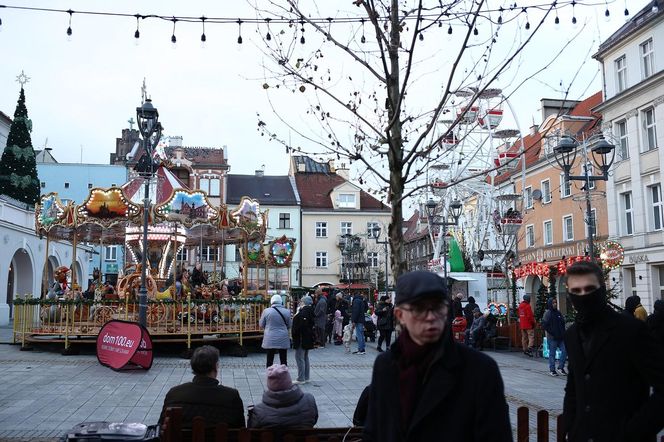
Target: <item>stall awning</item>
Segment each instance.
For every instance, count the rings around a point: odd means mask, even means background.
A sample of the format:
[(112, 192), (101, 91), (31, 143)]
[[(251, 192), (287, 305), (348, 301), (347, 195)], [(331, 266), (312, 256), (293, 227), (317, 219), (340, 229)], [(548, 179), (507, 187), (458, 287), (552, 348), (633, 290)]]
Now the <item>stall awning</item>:
[(353, 289), (357, 290), (366, 289), (370, 289), (371, 285), (359, 283), (353, 283), (349, 284), (338, 284), (332, 287), (342, 289)]
[(477, 279), (469, 276), (449, 276), (450, 278), (455, 280), (458, 281), (477, 281)]

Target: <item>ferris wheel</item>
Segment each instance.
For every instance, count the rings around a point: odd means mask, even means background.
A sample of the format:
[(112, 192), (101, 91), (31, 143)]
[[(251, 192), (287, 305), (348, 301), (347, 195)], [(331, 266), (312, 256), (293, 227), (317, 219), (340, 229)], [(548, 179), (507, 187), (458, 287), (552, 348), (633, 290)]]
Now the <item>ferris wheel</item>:
[[(456, 99), (454, 105), (446, 110), (449, 119), (439, 121), (438, 133), (446, 134), (441, 143), (442, 156), (429, 167), (428, 177), (432, 193), (439, 197), (443, 207), (456, 199), (464, 201), (465, 209), (458, 231), (463, 232), (463, 241), (469, 257), (479, 257), (483, 268), (503, 268), (507, 254), (514, 246), (521, 218), (518, 208), (520, 197), (513, 192), (500, 195), (496, 186), (499, 175), (519, 167), (519, 159), (523, 152), (523, 141), (517, 118), (502, 91), (495, 88), (479, 91), (475, 88), (468, 88), (454, 92)], [(439, 251), (443, 241), (437, 237), (433, 249)], [(505, 123), (505, 112), (509, 112), (512, 122)], [(449, 182), (457, 183), (452, 187), (447, 187)], [(512, 123), (516, 128), (507, 126)]]

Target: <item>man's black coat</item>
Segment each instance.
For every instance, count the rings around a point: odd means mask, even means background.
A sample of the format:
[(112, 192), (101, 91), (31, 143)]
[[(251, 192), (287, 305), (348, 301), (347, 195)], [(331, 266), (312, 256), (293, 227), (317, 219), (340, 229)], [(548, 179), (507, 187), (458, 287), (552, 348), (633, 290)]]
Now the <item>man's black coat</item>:
[(212, 427), (218, 423), (227, 423), (230, 428), (245, 428), (244, 406), (237, 390), (219, 384), (218, 380), (202, 375), (196, 375), (191, 382), (172, 387), (165, 397), (162, 411), (159, 422), (163, 421), (166, 408), (171, 407), (183, 407), (183, 428), (191, 428), (193, 417), (200, 416), (204, 417), (206, 426)]
[(291, 331), (294, 349), (301, 348), (305, 350), (310, 350), (314, 348), (314, 333), (313, 329), (314, 325), (314, 308), (309, 305), (307, 306), (303, 306), (297, 314), (293, 318), (293, 323)]
[(401, 421), (398, 360), (399, 356), (398, 344), (394, 344), (389, 350), (379, 355), (375, 361), (369, 395), (369, 407), (364, 429), (364, 440), (385, 442), (396, 441), (490, 441), (495, 442), (512, 441), (512, 433), (501, 375), (494, 360), (483, 354), (453, 341), (445, 334), (424, 377), (420, 396), (414, 409), (408, 428), (402, 428)]
[[(587, 356), (583, 351), (578, 324), (572, 325), (565, 334), (565, 341), (569, 359), (569, 371), (564, 402), (564, 424), (570, 441), (648, 441), (664, 426), (664, 355), (648, 332), (644, 323), (634, 318), (619, 314), (606, 307), (592, 326), (592, 336)], [(652, 395), (649, 387), (653, 387)]]

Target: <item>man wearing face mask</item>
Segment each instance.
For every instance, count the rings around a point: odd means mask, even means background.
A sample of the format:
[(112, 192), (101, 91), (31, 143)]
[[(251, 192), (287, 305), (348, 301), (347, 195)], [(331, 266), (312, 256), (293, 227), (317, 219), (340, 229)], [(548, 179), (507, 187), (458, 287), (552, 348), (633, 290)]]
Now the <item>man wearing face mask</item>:
[(563, 410), (564, 428), (569, 441), (641, 441), (654, 440), (656, 435), (664, 426), (664, 352), (658, 347), (642, 322), (614, 311), (607, 305), (604, 275), (601, 268), (595, 263), (582, 261), (567, 267), (567, 285), (568, 297), (576, 312), (575, 323), (566, 331), (565, 340), (569, 358), (569, 375), (566, 383)]

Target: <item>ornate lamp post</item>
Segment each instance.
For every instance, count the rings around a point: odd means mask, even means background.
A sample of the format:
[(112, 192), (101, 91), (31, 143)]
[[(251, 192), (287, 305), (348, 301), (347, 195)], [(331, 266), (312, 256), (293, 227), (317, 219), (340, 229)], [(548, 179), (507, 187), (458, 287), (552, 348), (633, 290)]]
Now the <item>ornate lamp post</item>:
[[(445, 279), (447, 283), (447, 238), (446, 240), (448, 226), (455, 226), (457, 225), (463, 209), (463, 205), (459, 200), (455, 200), (450, 203), (447, 214), (443, 219), (446, 221), (436, 221), (436, 212), (437, 204), (433, 199), (429, 199), (425, 205), (426, 209), (429, 226), (442, 226), (443, 254), (443, 270)], [(451, 214), (453, 221), (447, 221), (447, 220)]]
[(388, 246), (389, 240), (388, 242), (387, 234), (385, 240), (379, 242), (379, 238), (381, 233), (381, 226), (375, 226), (372, 230), (373, 237), (377, 244), (381, 244), (384, 246), (385, 266), (384, 274), (385, 282), (385, 295), (389, 294), (388, 293)]
[(143, 139), (144, 154), (139, 161), (136, 168), (140, 176), (144, 178), (143, 223), (142, 253), (141, 260), (141, 285), (139, 293), (139, 323), (146, 327), (147, 299), (147, 265), (148, 243), (148, 231), (150, 204), (150, 182), (155, 172), (155, 164), (153, 160), (153, 152), (161, 137), (162, 127), (158, 120), (159, 115), (157, 110), (152, 104), (151, 99), (146, 99), (142, 106), (136, 108), (138, 128)]
[[(588, 227), (588, 252), (592, 260), (595, 260), (594, 237), (593, 226), (596, 222), (593, 218), (591, 205), (590, 184), (595, 181), (607, 181), (609, 170), (615, 158), (615, 146), (607, 141), (603, 135), (599, 134), (588, 139), (584, 139), (581, 144), (583, 151), (582, 161), (584, 161), (582, 175), (570, 175), (571, 169), (574, 164), (576, 157), (578, 148), (580, 144), (576, 139), (568, 135), (562, 136), (558, 144), (554, 149), (555, 160), (564, 174), (565, 182), (577, 180), (585, 182), (584, 186), (586, 206), (586, 223)], [(601, 171), (601, 175), (591, 175), (590, 167), (591, 163), (588, 157), (588, 151), (589, 147), (592, 154), (592, 160), (597, 168)]]

